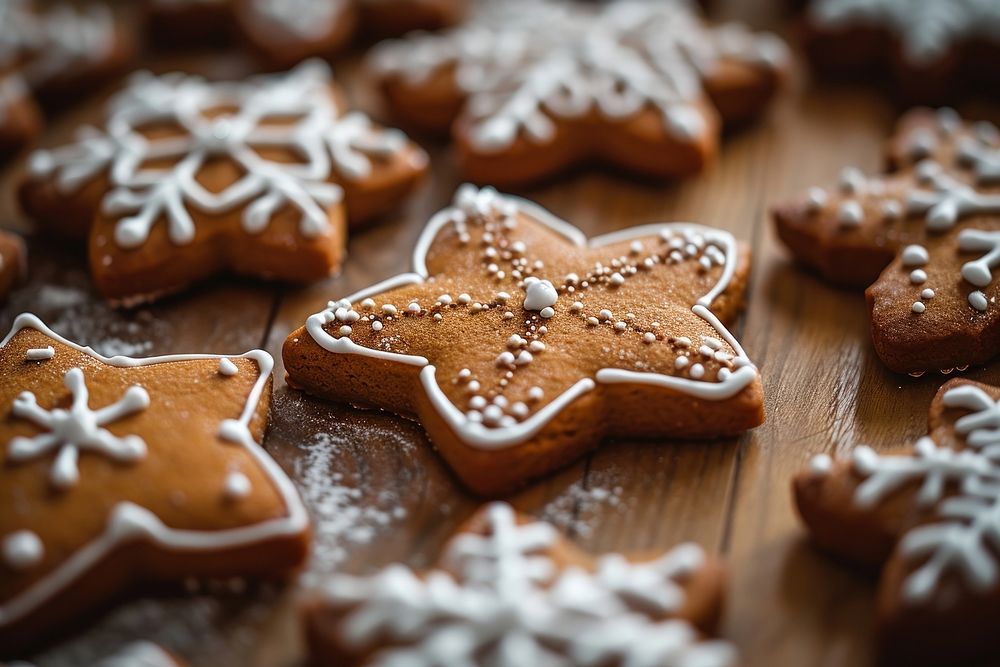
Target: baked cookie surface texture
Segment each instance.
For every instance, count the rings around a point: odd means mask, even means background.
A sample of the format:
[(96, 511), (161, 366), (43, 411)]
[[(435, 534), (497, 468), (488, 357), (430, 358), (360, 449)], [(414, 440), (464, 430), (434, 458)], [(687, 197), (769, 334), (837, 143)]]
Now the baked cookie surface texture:
[(119, 356), (107, 358), (58, 336), (32, 315), (20, 315), (0, 346), (0, 592), (0, 645), (5, 653), (51, 638), (55, 631), (144, 582), (183, 581), (188, 578), (281, 577), (294, 571), (306, 557), (309, 541), (308, 517), (293, 484), (260, 445), (266, 428), (271, 394), (272, 357), (260, 350), (233, 356), (198, 354), (137, 359)]
[(581, 553), (552, 526), (515, 513), (509, 505), (499, 503), (486, 506), (451, 538), (433, 569), (419, 573), (401, 565), (393, 565), (366, 579), (338, 576), (324, 586), (306, 615), (308, 641), (316, 664), (372, 667), (405, 664), (413, 667), (474, 666), (503, 664), (572, 667), (583, 665), (682, 667), (731, 667), (738, 663), (735, 649), (727, 642), (710, 638), (718, 621), (724, 590), (724, 568), (695, 544), (683, 544), (651, 560), (632, 560), (616, 553), (593, 558)]
[(371, 68), (380, 78), (387, 103), (402, 121), (429, 130), (451, 129), (465, 176), (473, 181), (501, 186), (533, 183), (582, 163), (595, 160), (656, 179), (699, 172), (716, 155), (721, 123), (739, 123), (758, 115), (772, 98), (786, 70), (788, 56), (784, 44), (774, 36), (752, 33), (739, 25), (708, 26), (687, 2), (637, 2), (626, 0), (600, 5), (572, 4), (550, 0), (519, 0), (478, 5), (467, 23), (438, 34), (415, 34), (374, 47)]
[(98, 291), (111, 302), (128, 305), (157, 298), (224, 271), (278, 280), (308, 282), (323, 278), (340, 268), (347, 227), (361, 226), (401, 202), (427, 169), (427, 155), (397, 130), (383, 129), (358, 112), (346, 112), (324, 64), (310, 61), (285, 74), (253, 78), (246, 81), (213, 83), (193, 75), (139, 73), (108, 105), (106, 121), (102, 128), (82, 127), (74, 144), (33, 153), (19, 193), (23, 208), (44, 229), (63, 236), (88, 239), (91, 274)]
[(283, 353), (289, 384), (322, 397), (418, 417), (441, 454), (468, 488), (483, 494), (499, 494), (574, 460), (607, 437), (690, 438), (738, 434), (764, 421), (759, 373), (723, 322), (732, 322), (740, 310), (749, 272), (749, 251), (726, 232), (694, 224), (654, 224), (623, 230), (588, 240), (579, 230), (529, 201), (466, 185), (457, 192), (454, 205), (434, 215), (419, 238), (413, 257), (413, 270), (329, 305), (287, 338)]
[(948, 108), (936, 112), (920, 109), (904, 115), (887, 147), (889, 173), (870, 177), (854, 168), (845, 169), (836, 188), (811, 188), (803, 197), (773, 208), (779, 235), (797, 259), (834, 283), (854, 287), (866, 286), (874, 348), (885, 364), (894, 371), (919, 375), (929, 371), (950, 371), (985, 362), (1000, 353), (1000, 287), (993, 279), (993, 270), (1000, 262), (1000, 134), (993, 124), (965, 122)]
[(793, 483), (796, 504), (817, 545), (838, 556), (881, 571), (877, 602), (878, 639), (882, 656), (892, 664), (967, 664), (996, 654), (995, 630), (1000, 614), (1000, 562), (997, 555), (997, 537), (1000, 526), (1000, 467), (997, 454), (1000, 443), (1000, 389), (957, 378), (942, 386), (930, 407), (929, 434), (912, 445), (884, 455), (861, 445), (848, 457), (835, 460), (826, 455), (817, 455)]

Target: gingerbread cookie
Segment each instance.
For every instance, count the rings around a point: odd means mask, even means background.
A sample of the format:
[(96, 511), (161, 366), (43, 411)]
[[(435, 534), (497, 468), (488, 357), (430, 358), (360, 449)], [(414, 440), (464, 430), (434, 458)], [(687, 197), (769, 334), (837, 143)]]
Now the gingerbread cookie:
[(867, 447), (857, 447), (850, 458), (833, 461), (828, 455), (818, 455), (793, 483), (797, 507), (817, 544), (839, 556), (866, 566), (883, 568), (877, 600), (878, 637), (882, 654), (893, 664), (967, 664), (988, 655), (996, 655), (995, 628), (1000, 615), (1000, 563), (996, 552), (997, 510), (1000, 505), (999, 470), (996, 453), (1000, 430), (1000, 388), (955, 378), (941, 387), (930, 408), (929, 436), (919, 439), (913, 447), (885, 456)]
[(24, 275), (26, 271), (26, 253), (23, 241), (15, 235), (0, 231), (0, 302), (4, 301), (9, 293)]
[(467, 0), (233, 0), (237, 26), (248, 44), (272, 66), (285, 68), (309, 57), (330, 57), (338, 51), (360, 31), (375, 36), (401, 35), (412, 30), (435, 29), (458, 22), (463, 12)]
[(722, 322), (733, 320), (741, 307), (749, 270), (749, 251), (726, 232), (692, 224), (651, 224), (587, 240), (579, 230), (528, 201), (463, 185), (451, 206), (433, 217), (416, 243), (412, 272), (392, 278), (329, 305), (286, 339), (283, 355), (290, 385), (322, 397), (419, 417), (433, 443), (464, 484), (477, 493), (496, 496), (576, 459), (608, 437), (713, 437), (739, 433), (763, 422), (762, 395), (758, 371)]
[(119, 356), (107, 358), (58, 336), (33, 315), (23, 314), (0, 346), (0, 617), (0, 653), (13, 653), (34, 642), (51, 639), (55, 629), (132, 588), (141, 580), (180, 581), (191, 578), (280, 577), (297, 568), (306, 556), (309, 542), (308, 518), (294, 486), (260, 445), (267, 423), (273, 359), (260, 349), (237, 356), (195, 354), (136, 359)]
[(717, 152), (720, 123), (737, 123), (757, 115), (768, 104), (785, 72), (787, 56), (784, 44), (772, 35), (754, 34), (735, 24), (711, 28), (684, 2), (655, 3), (623, 0), (593, 7), (552, 0), (524, 0), (480, 5), (466, 24), (439, 35), (416, 35), (384, 43), (375, 48), (370, 64), (381, 80), (387, 103), (402, 119), (424, 129), (441, 130), (451, 127), (464, 175), (474, 181), (506, 186), (533, 183), (586, 161), (596, 160), (652, 177), (663, 178), (699, 172)]
[(132, 54), (133, 46), (107, 5), (97, 3), (81, 4), (62, 2), (35, 2), (31, 0), (1, 0), (0, 5), (0, 73), (11, 73), (21, 79), (23, 84), (44, 100), (63, 101), (70, 97), (92, 92), (95, 88), (123, 70)]
[(725, 570), (696, 544), (683, 544), (651, 560), (634, 560), (615, 553), (594, 558), (580, 552), (552, 526), (518, 514), (506, 503), (488, 504), (452, 537), (434, 568), (419, 574), (402, 565), (394, 565), (369, 578), (338, 576), (324, 586), (306, 613), (307, 634), (314, 664), (370, 667), (405, 664), (413, 667), (501, 665), (636, 665), (722, 667), (737, 664), (735, 647), (724, 641), (705, 638), (714, 632), (722, 607)]
[(964, 123), (950, 108), (939, 111), (916, 110), (903, 117), (888, 147), (889, 174), (869, 178), (853, 167), (843, 171), (837, 188), (812, 188), (801, 198), (773, 209), (779, 235), (798, 259), (834, 283), (850, 286), (872, 285), (866, 290), (875, 350), (890, 370), (916, 375), (939, 370), (946, 373), (986, 361), (1000, 353), (1000, 310), (995, 303), (1000, 290), (993, 280), (992, 270), (1000, 261), (1000, 132), (990, 123)]
[(995, 65), (1000, 53), (1000, 3), (989, 0), (813, 0), (806, 12), (806, 50), (820, 74), (851, 80), (876, 78), (881, 81), (891, 79), (900, 94), (912, 101), (939, 103), (961, 91), (984, 93), (995, 89), (1000, 82), (1000, 73)]
[(282, 75), (253, 78), (243, 82), (210, 83), (195, 75), (138, 73), (110, 103), (104, 128), (81, 127), (76, 144), (32, 154), (20, 195), (24, 210), (44, 228), (67, 237), (89, 237), (91, 274), (98, 289), (112, 303), (133, 304), (173, 292), (225, 270), (277, 280), (308, 282), (323, 278), (340, 268), (347, 226), (359, 227), (398, 204), (412, 190), (427, 168), (427, 155), (400, 132), (375, 126), (364, 114), (345, 111), (325, 65), (314, 60)]

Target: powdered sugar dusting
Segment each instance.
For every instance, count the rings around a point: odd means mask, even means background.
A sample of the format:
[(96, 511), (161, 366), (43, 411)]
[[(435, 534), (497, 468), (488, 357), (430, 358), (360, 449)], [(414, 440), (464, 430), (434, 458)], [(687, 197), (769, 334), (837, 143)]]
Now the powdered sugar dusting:
[[(338, 434), (330, 433), (317, 433), (311, 442), (301, 445), (303, 455), (295, 461), (295, 476), (301, 493), (314, 522), (314, 550), (312, 560), (303, 580), (306, 585), (313, 584), (336, 570), (346, 559), (352, 546), (370, 543), (389, 526), (404, 519), (407, 513), (394, 491), (366, 489), (360, 474), (343, 470), (342, 462), (351, 455), (346, 450), (348, 439)], [(400, 447), (410, 447), (409, 442), (387, 428), (381, 437)]]
[(612, 479), (605, 479), (592, 473), (587, 479), (576, 481), (568, 487), (557, 497), (549, 502), (540, 513), (540, 517), (558, 527), (567, 534), (585, 538), (592, 534), (596, 526), (598, 517), (605, 512), (607, 508), (612, 508), (622, 513), (627, 509), (627, 504), (623, 498), (623, 488)]

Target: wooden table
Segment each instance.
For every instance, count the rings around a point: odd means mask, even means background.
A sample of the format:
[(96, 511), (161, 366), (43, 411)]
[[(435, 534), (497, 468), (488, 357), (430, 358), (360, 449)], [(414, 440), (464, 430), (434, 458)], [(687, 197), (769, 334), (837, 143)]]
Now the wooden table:
[[(690, 220), (727, 229), (754, 248), (754, 267), (747, 312), (735, 331), (764, 376), (767, 423), (737, 439), (713, 442), (611, 442), (582, 461), (510, 498), (517, 507), (557, 523), (588, 550), (650, 550), (692, 539), (728, 558), (732, 577), (722, 634), (738, 644), (748, 665), (864, 665), (870, 663), (873, 582), (812, 550), (790, 504), (789, 479), (814, 453), (844, 451), (860, 442), (884, 449), (924, 434), (929, 401), (944, 378), (938, 374), (916, 380), (886, 372), (872, 352), (863, 295), (831, 288), (790, 264), (766, 216), (769, 204), (814, 184), (834, 182), (842, 165), (878, 169), (882, 144), (896, 111), (874, 91), (857, 89), (812, 89), (799, 78), (763, 122), (727, 138), (719, 162), (703, 176), (668, 185), (636, 182), (615, 173), (587, 170), (544, 187), (521, 192), (592, 235), (646, 222)], [(353, 236), (342, 276), (304, 289), (240, 280), (220, 280), (150, 307), (118, 312), (102, 304), (90, 287), (82, 250), (31, 238), (31, 276), (0, 311), (0, 330), (5, 330), (19, 311), (34, 311), (62, 334), (108, 353), (238, 352), (262, 346), (278, 359), (271, 428), (265, 446), (295, 478), (317, 520), (317, 550), (310, 577), (333, 571), (366, 572), (395, 560), (420, 566), (434, 556), (445, 538), (480, 502), (460, 489), (434, 453), (418, 425), (392, 416), (324, 403), (286, 388), (279, 353), (286, 335), (325, 303), (408, 268), (410, 250), (427, 217), (447, 203), (460, 180), (445, 142), (419, 137), (432, 155), (434, 173), (412, 202), (376, 228)], [(238, 590), (221, 584), (209, 591), (133, 601), (116, 608), (81, 633), (36, 656), (39, 665), (80, 665), (132, 638), (157, 639), (192, 660), (192, 665), (283, 667), (301, 664), (302, 648), (294, 611), (295, 588)], [(374, 110), (371, 94), (353, 57), (336, 65), (357, 106)], [(184, 65), (228, 74), (248, 67), (240, 58), (183, 58)], [(95, 104), (68, 112), (54, 126), (46, 142), (64, 139), (81, 118), (94, 118)], [(14, 167), (4, 175), (0, 214), (2, 226), (20, 227), (11, 192)], [(1000, 368), (967, 371), (966, 377), (1000, 383)], [(1000, 107), (965, 107), (962, 112), (997, 121)], [(759, 20), (755, 6), (742, 9)]]

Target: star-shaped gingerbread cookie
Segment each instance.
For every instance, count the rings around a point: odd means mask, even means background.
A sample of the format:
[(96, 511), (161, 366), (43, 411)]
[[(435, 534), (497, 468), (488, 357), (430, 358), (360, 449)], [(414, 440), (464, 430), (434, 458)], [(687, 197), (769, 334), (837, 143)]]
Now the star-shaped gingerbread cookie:
[(818, 546), (865, 567), (882, 567), (877, 606), (880, 651), (891, 664), (965, 664), (996, 653), (995, 628), (1000, 615), (1000, 559), (997, 554), (1000, 508), (1000, 388), (955, 378), (941, 387), (930, 408), (929, 434), (912, 446), (885, 456), (861, 445), (847, 459), (833, 460), (827, 455), (818, 455), (794, 481), (795, 500), (801, 515)]
[(962, 92), (982, 93), (994, 90), (1000, 79), (993, 63), (1000, 52), (1000, 3), (989, 0), (811, 0), (806, 15), (806, 50), (818, 70), (824, 74), (847, 80), (892, 79), (892, 86), (908, 99), (927, 102), (941, 101)]
[(319, 396), (419, 417), (435, 446), (467, 486), (482, 495), (500, 494), (576, 459), (606, 438), (667, 437), (710, 437), (737, 434), (763, 421), (761, 386), (757, 370), (722, 322), (734, 320), (741, 306), (749, 270), (749, 251), (726, 232), (693, 224), (650, 224), (587, 240), (579, 230), (528, 201), (467, 185), (457, 192), (454, 205), (434, 215), (424, 230), (414, 251), (413, 272), (392, 278), (330, 305), (287, 338), (283, 351), (289, 384)]
[(604, 4), (569, 3), (558, 0), (521, 0), (479, 4), (467, 23), (438, 35), (412, 35), (377, 46), (370, 63), (380, 79), (389, 107), (408, 123), (438, 131), (451, 127), (464, 175), (473, 181), (501, 186), (531, 183), (592, 160), (653, 177), (672, 177), (700, 171), (716, 154), (720, 125), (744, 121), (761, 113), (777, 89), (788, 64), (785, 45), (774, 36), (752, 33), (736, 23), (710, 28), (687, 3), (620, 0)]
[(131, 55), (132, 46), (107, 5), (95, 3), (85, 4), (28, 0), (0, 0), (0, 158), (10, 154), (29, 143), (41, 130), (42, 120), (33, 98), (36, 94), (44, 101), (64, 100), (89, 92), (121, 71)]
[(922, 109), (906, 114), (888, 145), (889, 174), (870, 177), (853, 168), (845, 169), (836, 188), (812, 188), (802, 197), (773, 209), (779, 235), (796, 257), (834, 283), (855, 287), (870, 285), (866, 291), (875, 351), (891, 370), (916, 375), (939, 370), (945, 373), (990, 360), (1000, 351), (1000, 291), (991, 270), (1000, 263), (1000, 134), (993, 124), (963, 122), (950, 108), (934, 112)]
[(295, 487), (260, 445), (267, 423), (273, 360), (262, 350), (234, 356), (196, 354), (136, 359), (118, 356), (109, 359), (58, 336), (33, 315), (19, 315), (10, 334), (0, 344), (0, 550), (0, 654), (8, 654), (52, 636), (59, 627), (114, 599), (143, 581), (182, 581), (188, 578), (279, 577), (296, 569), (306, 556), (309, 541), (308, 518)]
[(695, 544), (683, 544), (651, 560), (634, 560), (615, 553), (594, 558), (581, 553), (552, 526), (516, 513), (508, 504), (497, 503), (486, 506), (452, 537), (433, 570), (417, 573), (402, 565), (391, 566), (368, 578), (337, 576), (318, 592), (306, 615), (308, 641), (316, 664), (374, 667), (403, 664), (415, 667), (510, 665), (549, 665), (556, 667), (603, 665), (733, 667), (737, 662), (736, 650), (727, 641), (707, 639), (718, 623), (723, 597), (723, 566)]
[(81, 127), (76, 144), (33, 153), (20, 194), (24, 210), (44, 228), (69, 237), (89, 237), (90, 272), (99, 291), (113, 303), (131, 304), (176, 291), (225, 270), (272, 279), (305, 282), (322, 279), (338, 269), (344, 250), (346, 226), (358, 227), (401, 202), (427, 169), (427, 155), (399, 131), (380, 128), (361, 113), (346, 112), (325, 65), (312, 60), (285, 74), (254, 78), (247, 81), (212, 83), (194, 75), (138, 73), (109, 103), (104, 128)]

